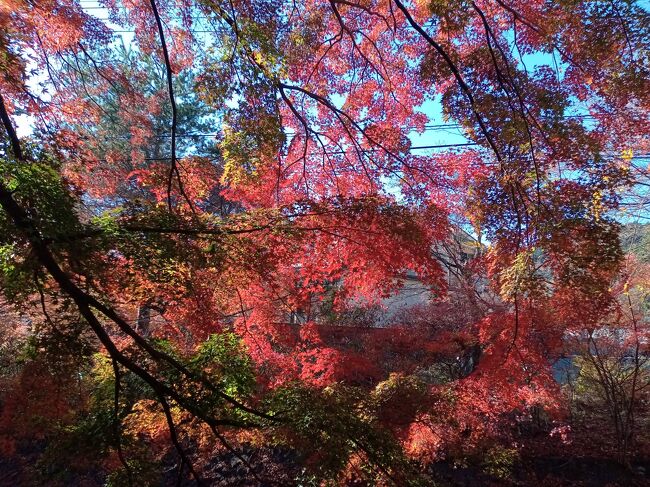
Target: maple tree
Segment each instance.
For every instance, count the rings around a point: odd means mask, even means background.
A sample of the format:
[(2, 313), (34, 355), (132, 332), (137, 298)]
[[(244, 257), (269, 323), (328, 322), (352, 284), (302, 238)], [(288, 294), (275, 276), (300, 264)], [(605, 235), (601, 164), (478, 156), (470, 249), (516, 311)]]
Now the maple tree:
[(578, 367), (564, 371), (569, 375), (568, 385), (572, 398), (571, 405), (578, 423), (584, 422), (584, 417), (596, 416), (613, 430), (611, 445), (622, 462), (628, 462), (637, 447), (637, 436), (644, 437), (643, 427), (638, 433), (635, 422), (643, 419), (649, 381), (647, 364), (648, 330), (644, 309), (647, 304), (647, 264), (640, 263), (633, 254), (627, 258), (621, 273), (612, 286), (612, 294), (615, 300), (610, 313), (601, 317), (601, 323), (595, 323), (583, 330), (575, 330), (565, 345), (579, 357)]
[[(2, 405), (2, 448), (15, 453), (17, 440), (35, 433), (10, 426), (26, 408), (45, 409), (44, 422), (76, 425), (66, 438), (102, 436), (96, 455), (115, 483), (131, 483), (150, 474), (146, 462), (164, 462), (174, 447), (179, 479), (189, 476), (201, 484), (210, 454), (234, 455), (253, 481), (266, 482), (274, 465), (261, 471), (239, 452), (242, 444), (287, 447), (312, 481), (352, 482), (360, 478), (373, 485), (425, 482), (423, 464), (483, 448), (497, 463), (506, 451), (493, 448), (525, 414), (541, 410), (555, 421), (565, 412), (551, 369), (568, 333), (599, 328), (620, 308), (614, 284), (623, 274), (618, 222), (611, 216), (639, 172), (632, 160), (648, 148), (650, 21), (644, 6), (632, 1), (394, 0), (235, 0), (223, 4), (209, 0), (103, 0), (95, 8), (109, 16), (107, 22), (78, 0), (4, 0), (0, 5), (0, 117), (2, 121), (0, 207), (2, 289), (9, 302), (33, 321), (23, 365), (6, 381), (19, 398)], [(422, 106), (437, 102), (446, 121), (456, 122), (469, 143), (422, 155), (414, 149), (413, 134), (425, 134), (432, 115)], [(412, 272), (434, 301), (395, 317), (389, 328), (372, 328), (384, 300), (397, 292)], [(59, 385), (49, 381), (41, 401), (29, 401), (29, 392), (62, 363)], [(450, 248), (461, 229), (477, 238), (472, 255)], [(115, 35), (133, 34), (133, 54), (125, 54)], [(32, 134), (18, 136), (18, 117), (28, 116)]]

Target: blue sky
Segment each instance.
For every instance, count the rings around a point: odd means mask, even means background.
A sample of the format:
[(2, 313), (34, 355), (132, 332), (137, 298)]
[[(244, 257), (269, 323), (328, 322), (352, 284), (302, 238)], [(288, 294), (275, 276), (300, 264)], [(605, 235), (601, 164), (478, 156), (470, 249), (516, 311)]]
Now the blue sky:
[[(412, 142), (414, 153), (424, 154), (446, 149), (445, 147), (434, 149), (422, 149), (423, 146), (443, 146), (469, 143), (468, 139), (464, 136), (460, 128), (452, 121), (444, 121), (441, 105), (438, 96), (434, 99), (427, 102), (419, 109), (428, 116), (430, 120), (425, 132), (420, 134), (412, 133), (410, 137)], [(90, 14), (105, 21), (113, 28), (118, 31), (115, 35), (119, 36), (117, 42), (121, 42), (128, 46), (133, 44), (134, 35), (132, 31), (124, 30), (108, 22), (108, 11), (95, 0), (80, 0), (82, 7)], [(547, 53), (537, 53), (521, 56), (529, 71), (534, 71), (537, 66), (546, 65), (553, 67), (557, 66), (561, 76), (564, 67), (556, 55), (555, 60), (552, 55)], [(23, 115), (16, 117), (18, 136), (29, 136), (32, 130), (29, 117)], [(38, 93), (37, 84), (43, 77), (36, 76), (32, 81), (32, 89)], [(644, 0), (638, 3), (648, 10), (650, 6), (650, 0)], [(576, 114), (581, 113), (579, 107), (571, 113)], [(519, 53), (513, 52), (514, 57), (519, 59)], [(629, 216), (622, 215), (627, 220)], [(206, 43), (210, 41), (206, 37)]]

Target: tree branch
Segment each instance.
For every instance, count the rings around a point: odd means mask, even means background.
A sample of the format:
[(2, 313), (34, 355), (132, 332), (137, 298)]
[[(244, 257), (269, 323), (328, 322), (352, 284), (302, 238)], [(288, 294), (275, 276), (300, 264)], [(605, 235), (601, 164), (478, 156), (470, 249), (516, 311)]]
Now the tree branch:
[(177, 114), (177, 108), (173, 85), (173, 74), (163, 26), (155, 0), (150, 0), (150, 4), (154, 15), (162, 48), (164, 61), (166, 70), (167, 86), (172, 111), (171, 132), (171, 164), (167, 181), (167, 192), (168, 206), (171, 212), (172, 206), (172, 201), (171, 197), (173, 177), (176, 176), (178, 183), (180, 192), (188, 204), (194, 214), (194, 209), (192, 204), (184, 189), (181, 176), (179, 171), (176, 150)]

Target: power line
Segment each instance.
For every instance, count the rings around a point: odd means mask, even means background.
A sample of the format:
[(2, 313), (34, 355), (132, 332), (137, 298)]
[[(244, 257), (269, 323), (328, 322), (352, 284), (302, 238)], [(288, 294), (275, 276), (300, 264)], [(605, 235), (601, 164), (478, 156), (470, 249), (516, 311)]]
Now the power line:
[[(408, 151), (417, 150), (451, 148), (456, 148), (480, 145), (476, 143), (470, 142), (468, 143), (447, 144), (433, 145), (411, 146)], [(169, 161), (171, 157), (147, 157), (142, 160), (149, 161)], [(178, 158), (180, 160), (194, 158), (192, 157), (206, 158), (212, 160), (218, 160), (218, 158), (202, 156), (200, 155), (191, 155), (187, 156), (183, 156)], [(376, 149), (359, 149), (360, 153), (366, 154), (370, 152), (375, 152), (383, 150), (378, 148)], [(327, 153), (327, 155), (338, 155), (345, 154), (349, 151), (332, 151)], [(357, 152), (350, 148), (350, 153)], [(105, 158), (98, 161), (106, 162)], [(282, 155), (286, 157), (286, 154)]]
[[(210, 133), (188, 134), (177, 134), (176, 137), (179, 138), (213, 138), (219, 136), (223, 134), (216, 132), (218, 133)], [(421, 133), (430, 132), (441, 131), (445, 131), (450, 128), (453, 129), (454, 127), (444, 126), (446, 127), (434, 128), (427, 128)], [(126, 136), (118, 136), (102, 137), (102, 140), (127, 140), (131, 137), (124, 135)], [(169, 134), (155, 134), (147, 138), (151, 139), (162, 139), (169, 138), (172, 136)], [(290, 139), (296, 136), (295, 134), (291, 134), (286, 138)]]
[[(424, 131), (415, 133), (422, 133), (440, 131), (448, 131), (462, 128), (462, 125), (458, 123), (451, 123), (449, 124), (428, 124), (424, 126)], [(176, 137), (183, 138), (190, 138), (217, 137), (222, 134), (216, 132), (214, 133), (181, 134), (177, 134)], [(562, 118), (568, 119), (575, 118), (594, 118), (590, 115), (569, 115)], [(130, 138), (127, 136), (114, 136), (112, 137), (103, 137), (104, 140), (124, 139), (126, 140)], [(167, 138), (172, 137), (168, 134), (157, 134), (149, 137), (150, 138)], [(290, 139), (291, 138), (295, 137), (295, 134), (288, 134)], [(426, 146), (422, 146), (422, 148), (429, 148)]]
[[(474, 146), (480, 145), (476, 143), (465, 143), (463, 144), (446, 144), (438, 145), (414, 146), (409, 149), (409, 152), (413, 150), (429, 149), (452, 148)], [(176, 158), (179, 160), (185, 160), (193, 158), (201, 158), (213, 161), (219, 160), (219, 158), (197, 155), (190, 155)], [(164, 161), (169, 161), (171, 157), (146, 157), (142, 159), (147, 162)], [(650, 154), (634, 155), (628, 159), (635, 160), (650, 160)], [(342, 155), (348, 153), (348, 151), (334, 151), (332, 152), (328, 152), (327, 155)], [(382, 149), (361, 149), (359, 152), (366, 154), (370, 152), (380, 151)], [(482, 163), (488, 165), (493, 164), (498, 164), (498, 162), (491, 162), (485, 161)], [(96, 159), (101, 162), (107, 162), (107, 159)], [(354, 153), (357, 151), (350, 150), (349, 153)], [(437, 165), (445, 165), (443, 164), (437, 163)]]

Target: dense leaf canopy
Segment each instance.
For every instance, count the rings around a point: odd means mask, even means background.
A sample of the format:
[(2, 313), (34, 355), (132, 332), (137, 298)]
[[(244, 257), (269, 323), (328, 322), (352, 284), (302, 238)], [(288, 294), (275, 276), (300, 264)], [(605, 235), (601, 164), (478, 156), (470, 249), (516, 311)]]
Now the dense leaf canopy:
[[(0, 277), (7, 313), (17, 313), (4, 339), (13, 358), (2, 376), (8, 395), (2, 407), (0, 438), (8, 455), (20, 450), (20, 441), (40, 436), (87, 443), (85, 462), (100, 462), (111, 483), (163, 482), (150, 463), (178, 460), (178, 477), (210, 482), (216, 475), (207, 459), (216, 452), (236, 458), (252, 485), (265, 485), (276, 475), (282, 485), (363, 480), (370, 485), (429, 485), (423, 465), (512, 440), (516, 425), (535, 412), (559, 423), (568, 411), (551, 368), (573, 339), (593, 362), (580, 380), (607, 384), (624, 405), (615, 411), (617, 446), (626, 462), (633, 448), (631, 410), (648, 372), (639, 364), (649, 345), (643, 311), (647, 279), (644, 258), (623, 255), (615, 213), (639, 179), (650, 141), (650, 17), (641, 2), (622, 0), (242, 0), (80, 0), (5, 0), (0, 3)], [(386, 307), (413, 282), (430, 298), (414, 307), (389, 313)], [(632, 356), (632, 372), (610, 378), (598, 350)], [(441, 121), (463, 134), (449, 143), (419, 145)], [(268, 466), (252, 466), (241, 445), (268, 452)], [(595, 340), (613, 329), (625, 332), (599, 350)], [(20, 418), (42, 417), (42, 425), (11, 426)], [(508, 449), (485, 456), (499, 466)], [(51, 439), (50, 457), (66, 450)], [(29, 391), (43, 381), (37, 400)]]

